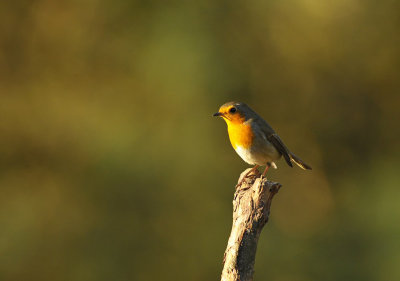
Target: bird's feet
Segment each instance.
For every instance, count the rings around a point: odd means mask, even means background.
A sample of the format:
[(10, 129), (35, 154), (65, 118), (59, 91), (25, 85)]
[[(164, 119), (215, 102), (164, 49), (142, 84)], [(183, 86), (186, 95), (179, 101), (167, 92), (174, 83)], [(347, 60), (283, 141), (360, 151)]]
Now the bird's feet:
[(242, 185), (248, 177), (249, 178), (257, 178), (260, 174), (260, 173), (257, 168), (259, 167), (257, 165), (251, 169), (245, 174), (240, 178), (238, 183), (235, 187), (235, 189), (236, 189)]

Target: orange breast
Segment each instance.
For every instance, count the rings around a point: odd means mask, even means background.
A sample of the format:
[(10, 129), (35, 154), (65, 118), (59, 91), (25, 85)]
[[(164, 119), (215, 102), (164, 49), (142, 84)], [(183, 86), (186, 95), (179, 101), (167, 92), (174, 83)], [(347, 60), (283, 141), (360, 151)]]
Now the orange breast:
[(252, 144), (253, 139), (254, 135), (251, 128), (250, 124), (240, 123), (235, 123), (229, 122), (228, 125), (228, 130), (230, 141), (235, 150), (238, 146), (242, 146), (244, 148), (249, 148)]

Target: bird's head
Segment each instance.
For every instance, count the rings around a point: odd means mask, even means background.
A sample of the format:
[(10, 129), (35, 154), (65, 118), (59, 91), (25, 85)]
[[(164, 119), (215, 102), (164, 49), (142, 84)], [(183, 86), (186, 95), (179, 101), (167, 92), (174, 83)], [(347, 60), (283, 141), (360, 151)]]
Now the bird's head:
[(213, 114), (213, 116), (222, 117), (228, 125), (231, 124), (240, 124), (251, 118), (254, 113), (246, 104), (238, 102), (229, 102), (222, 105), (217, 113)]

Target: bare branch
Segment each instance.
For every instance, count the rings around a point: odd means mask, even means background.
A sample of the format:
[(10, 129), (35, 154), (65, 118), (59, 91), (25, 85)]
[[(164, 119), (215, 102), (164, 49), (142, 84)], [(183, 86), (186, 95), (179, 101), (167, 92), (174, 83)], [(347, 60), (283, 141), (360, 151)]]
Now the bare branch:
[[(246, 281), (253, 280), (255, 258), (259, 235), (262, 229), (267, 222), (269, 217), (271, 203), (274, 196), (280, 189), (281, 184), (269, 181), (265, 178), (261, 178), (258, 169), (252, 173), (238, 186), (234, 195), (233, 206), (233, 221), (232, 228), (227, 247), (224, 256), (224, 265), (221, 277), (221, 281)], [(247, 169), (241, 175), (238, 182), (240, 182), (244, 176), (251, 169)]]

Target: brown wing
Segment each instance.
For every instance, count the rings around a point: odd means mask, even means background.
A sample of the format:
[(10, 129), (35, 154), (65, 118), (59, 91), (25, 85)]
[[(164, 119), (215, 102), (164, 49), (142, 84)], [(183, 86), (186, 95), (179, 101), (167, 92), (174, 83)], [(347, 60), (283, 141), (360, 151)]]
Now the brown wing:
[[(312, 168), (301, 160), (301, 159), (289, 151), (289, 150), (282, 141), (272, 128), (266, 121), (261, 118), (256, 118), (255, 121), (256, 122), (258, 126), (262, 131), (268, 141), (273, 144), (276, 149), (282, 154), (285, 159), (285, 160), (290, 167), (293, 167), (292, 161), (296, 164), (301, 168), (305, 170), (311, 170)], [(259, 115), (254, 114), (257, 116)]]
[(261, 118), (257, 116), (254, 121), (256, 122), (258, 126), (262, 131), (266, 138), (279, 152), (283, 156), (287, 163), (290, 167), (294, 167), (291, 161), (290, 152), (279, 137), (272, 128), (266, 121)]
[(293, 167), (291, 160), (290, 152), (276, 133), (271, 134), (266, 136), (268, 141), (272, 143), (277, 150), (282, 154), (287, 163), (290, 167)]

